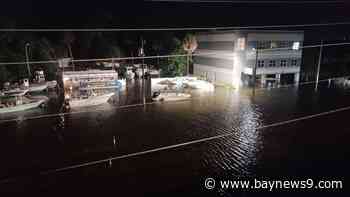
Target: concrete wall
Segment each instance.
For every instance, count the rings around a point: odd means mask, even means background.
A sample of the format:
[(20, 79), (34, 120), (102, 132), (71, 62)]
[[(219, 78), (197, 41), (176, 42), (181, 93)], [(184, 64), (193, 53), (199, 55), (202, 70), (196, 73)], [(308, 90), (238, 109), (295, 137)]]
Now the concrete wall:
[(233, 71), (232, 69), (218, 68), (206, 65), (196, 64), (194, 64), (194, 75), (200, 77), (206, 78), (210, 81), (219, 84), (231, 84), (232, 86), (233, 80)]
[[(251, 71), (255, 64), (256, 53), (252, 49), (253, 47), (248, 44), (260, 41), (278, 41), (283, 44), (281, 41), (300, 42), (300, 47), (302, 46), (303, 38), (303, 32), (277, 31), (228, 31), (226, 32), (215, 32), (201, 33), (197, 35), (198, 47), (197, 53), (214, 53), (216, 54), (196, 56), (194, 59), (194, 75), (199, 76), (206, 77), (214, 82), (230, 84), (236, 87), (242, 86), (241, 75), (243, 73), (251, 76), (252, 72)], [(299, 73), (300, 71), (302, 52), (301, 48), (298, 50), (279, 50), (259, 52), (257, 59), (265, 61), (265, 67), (257, 69), (257, 74), (271, 74), (294, 73)], [(244, 50), (240, 50), (238, 42), (239, 38), (244, 38), (245, 44)], [(276, 67), (268, 67), (269, 60), (276, 60)], [(280, 60), (287, 60), (287, 66), (280, 66)], [(297, 66), (292, 66), (290, 65), (292, 60), (297, 60)]]
[(232, 85), (233, 83), (234, 54), (234, 40), (236, 36), (234, 33), (230, 32), (231, 33), (206, 33), (197, 35), (198, 48), (196, 51), (197, 54), (210, 54), (208, 55), (202, 55), (194, 57), (194, 74), (195, 76), (207, 78), (210, 81), (220, 84), (228, 84)]

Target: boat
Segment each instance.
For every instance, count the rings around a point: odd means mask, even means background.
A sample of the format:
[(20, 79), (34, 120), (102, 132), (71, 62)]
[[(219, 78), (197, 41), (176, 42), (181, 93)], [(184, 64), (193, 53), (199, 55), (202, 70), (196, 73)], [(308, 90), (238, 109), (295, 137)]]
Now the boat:
[(190, 80), (183, 82), (184, 89), (185, 88), (194, 89), (196, 90), (207, 91), (209, 92), (214, 91), (215, 88), (213, 84), (209, 82), (201, 80)]
[(81, 83), (80, 84), (79, 90), (91, 90), (108, 89), (124, 89), (126, 85), (126, 80), (115, 80), (111, 81), (98, 81), (92, 82), (91, 80), (88, 84), (87, 82)]
[(51, 80), (53, 81), (47, 81), (47, 85), (49, 89), (53, 89), (56, 88), (57, 84), (57, 81), (55, 80)]
[(94, 106), (102, 104), (107, 103), (110, 98), (115, 94), (113, 93), (108, 93), (100, 95), (95, 95), (83, 98), (79, 98), (69, 99), (69, 97), (67, 98), (69, 105), (69, 107), (74, 108), (79, 107)]
[(9, 113), (23, 111), (36, 108), (40, 106), (48, 100), (43, 98), (37, 99), (31, 99), (24, 96), (24, 94), (29, 90), (25, 90), (23, 91), (16, 91), (18, 92), (12, 91), (11, 93), (5, 92), (5, 93), (0, 99), (0, 114), (7, 113)]
[(28, 87), (29, 92), (40, 92), (46, 90), (48, 88), (48, 84), (45, 82), (46, 83), (41, 83), (37, 84), (37, 83), (30, 84), (29, 89)]
[(133, 67), (132, 66), (128, 66), (127, 68), (126, 66), (126, 78), (129, 80), (131, 80), (135, 78), (135, 73), (133, 71)]
[(13, 89), (2, 92), (2, 96), (10, 96), (14, 97), (19, 96), (17, 97), (21, 96), (24, 96), (28, 91), (28, 89), (23, 89), (25, 90), (17, 88), (15, 89)]
[(215, 88), (213, 84), (209, 82), (202, 80), (197, 79), (197, 77), (177, 77), (173, 78), (152, 78), (151, 84), (152, 82), (152, 89), (154, 92), (157, 91), (172, 89), (180, 89), (184, 88), (185, 89), (192, 89), (202, 91), (210, 92), (214, 91)]
[(23, 111), (36, 108), (42, 105), (45, 101), (46, 100), (35, 100), (37, 101), (32, 101), (28, 103), (19, 105), (6, 107), (5, 105), (0, 105), (0, 114), (4, 113), (8, 113), (15, 112)]
[[(44, 71), (40, 70), (34, 72), (34, 76), (35, 76), (33, 80), (34, 83), (30, 83), (29, 79), (27, 78), (21, 79), (20, 82), (23, 89), (25, 88), (29, 90), (29, 93), (34, 92), (40, 92), (48, 89), (49, 82), (46, 82), (45, 78)], [(49, 84), (52, 85), (57, 85), (57, 81), (56, 84)]]
[(186, 100), (191, 98), (191, 95), (186, 93), (177, 93), (173, 92), (169, 93), (159, 93), (159, 92), (154, 94), (152, 100), (155, 101), (177, 101)]

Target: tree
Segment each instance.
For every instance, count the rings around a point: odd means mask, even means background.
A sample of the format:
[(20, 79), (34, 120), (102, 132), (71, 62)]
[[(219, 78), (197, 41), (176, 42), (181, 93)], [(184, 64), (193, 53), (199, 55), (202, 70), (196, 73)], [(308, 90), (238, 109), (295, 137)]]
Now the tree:
[[(174, 56), (169, 58), (168, 59), (168, 60), (164, 62), (161, 66), (162, 70), (162, 75), (168, 77), (182, 76), (185, 74), (186, 68), (186, 57), (184, 56)], [(186, 52), (183, 48), (181, 41), (177, 38), (173, 38), (172, 41), (175, 47), (171, 53), (171, 55), (182, 55), (186, 53)]]
[(5, 82), (9, 81), (10, 77), (10, 73), (5, 66), (0, 66), (0, 86), (1, 88), (4, 83)]
[(186, 74), (189, 75), (189, 70), (190, 60), (192, 63), (192, 56), (193, 52), (197, 49), (198, 45), (196, 38), (193, 34), (187, 34), (184, 39), (183, 42), (183, 48), (187, 53), (187, 65)]
[[(64, 35), (63, 41), (66, 45), (68, 48), (69, 54), (71, 59), (73, 60), (74, 58), (73, 59), (72, 48), (72, 44), (75, 40), (75, 37), (73, 33), (71, 32), (65, 32)], [(74, 62), (72, 62), (73, 68), (74, 70)]]
[[(45, 60), (58, 60), (58, 59), (63, 57), (59, 51), (63, 48), (58, 45), (55, 45), (50, 42), (47, 38), (44, 37), (39, 40), (35, 42), (33, 49), (36, 53), (34, 54), (37, 58)], [(47, 79), (51, 80), (55, 78), (57, 70), (57, 65), (52, 63), (49, 63), (44, 65), (43, 69), (47, 78)]]

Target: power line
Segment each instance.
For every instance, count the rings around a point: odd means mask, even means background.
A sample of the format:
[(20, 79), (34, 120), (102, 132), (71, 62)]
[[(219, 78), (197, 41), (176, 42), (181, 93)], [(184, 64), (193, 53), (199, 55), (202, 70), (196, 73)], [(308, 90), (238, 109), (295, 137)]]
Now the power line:
[[(186, 142), (158, 148), (127, 154), (119, 156), (111, 157), (104, 159), (81, 163), (82, 164), (73, 165), (65, 167), (53, 169), (39, 172), (40, 175), (46, 175), (65, 171), (95, 165), (122, 159), (131, 158), (148, 154), (162, 151), (169, 150), (181, 147), (210, 141), (223, 138), (228, 137), (235, 135), (235, 133), (233, 132), (223, 134), (214, 136)], [(350, 106), (345, 107), (337, 109), (310, 115), (283, 121), (261, 126), (255, 129), (258, 130), (280, 126), (297, 122), (315, 118), (331, 114), (350, 110)], [(16, 181), (16, 178), (5, 179), (0, 181), (0, 183), (7, 183), (11, 181)], [(237, 128), (233, 129), (234, 130)]]
[(346, 25), (350, 25), (350, 22), (330, 22), (328, 23), (318, 23), (302, 24), (268, 25), (244, 26), (231, 26), (209, 27), (177, 27), (173, 28), (171, 27), (149, 28), (0, 28), (0, 32), (92, 32), (90, 31), (97, 32), (111, 32), (134, 31), (191, 31), (214, 30), (235, 30), (256, 29), (281, 28), (304, 27), (314, 27), (329, 26)]
[[(56, 113), (40, 115), (36, 116), (26, 117), (17, 118), (4, 120), (0, 120), (0, 124), (8, 122), (19, 122), (27, 120), (31, 120), (47, 118), (57, 117), (61, 116), (78, 114), (95, 112), (104, 111), (114, 109), (125, 109), (130, 108), (139, 107), (147, 105), (151, 105), (159, 102), (150, 102), (143, 104), (143, 103), (127, 105), (112, 107), (111, 107), (107, 109), (100, 109), (80, 111), (67, 112), (61, 113)], [(174, 101), (176, 102), (170, 101), (165, 101), (162, 103), (179, 103), (189, 101), (191, 100), (185, 100), (183, 101)]]
[[(187, 54), (178, 54), (176, 55), (162, 55), (152, 56), (132, 57), (120, 57), (102, 58), (82, 59), (76, 59), (69, 61), (72, 62), (78, 62), (76, 63), (83, 62), (90, 62), (109, 61), (128, 60), (150, 59), (158, 58), (162, 58), (181, 57), (185, 57), (189, 55)], [(57, 60), (50, 60), (46, 61), (29, 61), (28, 63), (30, 64), (45, 64), (58, 63), (61, 61)], [(28, 64), (26, 63), (28, 62), (9, 62), (5, 63), (0, 63), (0, 67), (2, 65), (15, 65)], [(213, 52), (211, 53), (206, 53), (200, 55), (213, 55), (217, 54)]]
[[(80, 114), (87, 113), (103, 111), (115, 109), (125, 109), (144, 106), (147, 105), (152, 105), (157, 103), (159, 102), (150, 102), (143, 104), (143, 103), (128, 105), (111, 107), (107, 109), (102, 109), (98, 110), (98, 109), (93, 110), (77, 111), (60, 113), (56, 113), (40, 115), (28, 117), (23, 117), (10, 119), (0, 120), (0, 124), (10, 122), (18, 122), (37, 119), (50, 118), (68, 115)], [(286, 85), (282, 85), (275, 87), (268, 87), (256, 88), (256, 90), (262, 90), (284, 88), (306, 85), (317, 83), (317, 82), (318, 81), (307, 81), (309, 82), (304, 82), (294, 83)], [(325, 82), (331, 80), (346, 78), (350, 77), (350, 75), (345, 76), (337, 77), (336, 77), (319, 80), (318, 82)], [(194, 99), (188, 99), (190, 100), (178, 101), (165, 101), (162, 103), (170, 103), (168, 104), (175, 103), (181, 103), (196, 100)]]
[(170, 2), (179, 3), (218, 3), (237, 4), (341, 4), (348, 3), (345, 1), (340, 1), (334, 0), (336, 1), (330, 1), (326, 0), (322, 1), (316, 0), (312, 1), (308, 0), (296, 0), (292, 1), (288, 0), (282, 1), (284, 0), (260, 0), (262, 1), (256, 0), (245, 0), (247, 1), (239, 0), (145, 0), (148, 2), (158, 2), (162, 3), (163, 2), (167, 2), (172, 3)]
[[(72, 114), (77, 114), (94, 112), (101, 111), (106, 111), (104, 110), (89, 110), (85, 111), (70, 112), (62, 113), (58, 113), (41, 115), (29, 117), (13, 118), (15, 119), (0, 120), (0, 123), (21, 121), (38, 119), (55, 117), (67, 115)], [(309, 81), (307, 82), (299, 82), (286, 85), (281, 85), (276, 87), (268, 88), (267, 87), (263, 88), (257, 88), (256, 90), (274, 89), (277, 88), (286, 88), (288, 87), (305, 85), (317, 83), (317, 81)], [(112, 109), (121, 109), (140, 106), (149, 105), (156, 103), (157, 102), (148, 102), (150, 103), (128, 105), (109, 108)], [(155, 56), (137, 57), (139, 59), (144, 58), (165, 57), (183, 56), (187, 56), (187, 54), (185, 55), (177, 55), (159, 56)], [(342, 76), (340, 77), (336, 77), (319, 80), (319, 82), (330, 81), (328, 80), (333, 80), (350, 77), (350, 76)], [(325, 44), (322, 46), (333, 46), (346, 45), (350, 44), (350, 43), (337, 43), (335, 44)], [(318, 47), (321, 45), (310, 45), (301, 47), (299, 48), (307, 48)], [(216, 54), (218, 53), (202, 53), (200, 54), (193, 54), (199, 56), (204, 54), (209, 55)], [(105, 59), (98, 59), (98, 60), (102, 60), (119, 59), (117, 58), (109, 58)], [(278, 48), (274, 48), (272, 49), (266, 49), (269, 50), (277, 50)], [(88, 61), (86, 60), (74, 60), (77, 61)], [(279, 48), (281, 49), (291, 49), (289, 48)], [(126, 57), (122, 59), (127, 59), (130, 57)], [(0, 63), (0, 65), (4, 64), (5, 63)], [(97, 60), (96, 58), (92, 60)], [(90, 62), (92, 59), (89, 59)], [(136, 57), (132, 57), (132, 58), (136, 58)], [(265, 49), (260, 49), (263, 50)]]
[[(87, 62), (92, 62), (107, 61), (109, 62), (121, 60), (131, 60), (150, 59), (161, 58), (182, 57), (186, 57), (189, 55), (187, 54), (176, 54), (174, 55), (160, 55), (154, 56), (132, 57), (117, 57), (103, 58), (81, 59), (76, 59), (69, 61), (72, 62), (76, 63)], [(33, 64), (47, 64), (58, 63), (61, 61), (57, 60), (47, 60), (43, 61), (39, 61), (19, 62), (0, 62), (0, 66), (8, 65), (12, 65)], [(194, 53), (193, 56), (199, 56), (218, 55), (233, 55), (233, 53), (223, 53), (213, 52), (209, 52), (207, 53)], [(293, 48), (291, 47), (283, 47), (281, 48), (261, 49), (257, 49), (261, 52), (267, 51), (282, 50), (289, 50)], [(323, 47), (332, 46), (339, 46), (350, 45), (350, 42), (341, 42), (343, 43), (323, 44)], [(309, 45), (301, 46), (298, 48), (317, 48), (321, 46), (320, 44), (315, 44), (317, 45)]]

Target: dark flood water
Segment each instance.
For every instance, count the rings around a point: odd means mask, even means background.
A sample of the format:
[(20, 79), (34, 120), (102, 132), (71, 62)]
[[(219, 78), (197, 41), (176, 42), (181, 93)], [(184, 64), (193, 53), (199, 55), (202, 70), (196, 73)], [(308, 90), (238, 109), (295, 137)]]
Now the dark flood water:
[[(350, 90), (329, 87), (325, 84), (315, 93), (312, 86), (305, 86), (256, 91), (255, 97), (251, 95), (251, 90), (242, 90), (238, 92), (218, 87), (215, 92), (210, 94), (195, 93), (192, 100), (169, 103), (157, 103), (144, 106), (132, 106), (118, 109), (115, 105), (127, 105), (141, 102), (138, 87), (129, 87), (127, 92), (117, 94), (115, 103), (81, 110), (95, 110), (95, 112), (72, 114), (64, 116), (20, 121), (2, 122), (0, 126), (1, 161), (0, 166), (0, 191), (17, 193), (50, 195), (78, 195), (93, 194), (97, 195), (113, 193), (117, 196), (152, 196), (156, 195), (169, 196), (237, 196), (237, 192), (230, 190), (205, 190), (204, 181), (208, 176), (218, 179), (233, 179), (237, 177), (278, 178), (331, 178), (344, 181), (350, 174), (348, 167), (350, 163), (349, 155), (350, 133), (349, 119), (350, 111), (339, 112), (283, 125), (259, 129), (261, 126), (349, 106), (350, 106)], [(231, 136), (141, 155), (105, 162), (83, 167), (45, 174), (39, 174), (45, 171), (83, 163), (187, 142), (231, 132)], [(20, 116), (30, 116), (54, 112), (56, 108), (52, 107), (46, 112), (38, 110), (27, 113)], [(1, 117), (3, 121), (14, 117)]]

